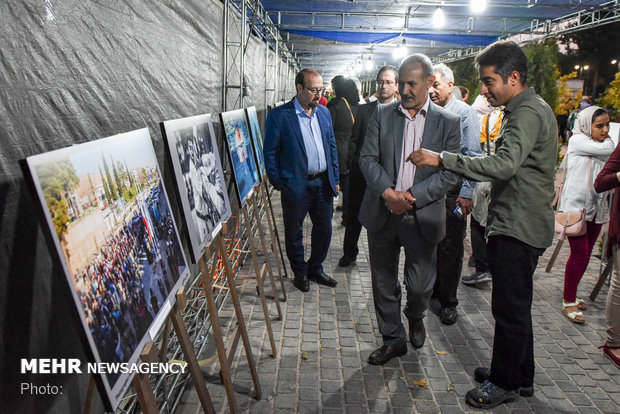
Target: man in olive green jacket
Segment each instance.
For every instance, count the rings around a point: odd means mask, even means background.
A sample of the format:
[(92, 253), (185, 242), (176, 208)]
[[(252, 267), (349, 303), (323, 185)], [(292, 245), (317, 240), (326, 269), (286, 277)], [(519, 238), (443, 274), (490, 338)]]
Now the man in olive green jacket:
[(481, 385), (466, 394), (466, 403), (481, 408), (492, 408), (502, 403), (533, 394), (534, 364), (531, 310), (534, 272), (540, 255), (551, 245), (554, 233), (554, 215), (551, 206), (553, 195), (553, 180), (557, 148), (557, 126), (552, 110), (533, 89), (527, 87), (527, 57), (515, 42), (498, 42), (489, 46), (476, 57), (481, 83), (481, 92), (494, 107), (505, 105), (505, 116), (501, 126), (495, 155), (483, 158), (474, 158), (446, 152), (437, 153), (422, 149), (411, 154), (409, 160), (418, 165), (440, 166), (474, 181), (491, 181), (492, 185), (487, 231), (489, 263), (492, 276), (492, 310), (495, 321), (495, 332), (491, 368), (482, 367), (475, 369), (474, 376)]

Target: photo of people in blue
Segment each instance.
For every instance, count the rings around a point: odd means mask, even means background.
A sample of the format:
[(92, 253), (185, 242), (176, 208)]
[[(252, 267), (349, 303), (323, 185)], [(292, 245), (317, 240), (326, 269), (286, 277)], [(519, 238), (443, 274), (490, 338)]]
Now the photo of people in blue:
[(249, 130), (243, 109), (221, 113), (221, 119), (226, 139), (228, 149), (233, 169), (238, 196), (241, 208), (245, 205), (245, 201), (250, 194), (254, 186), (258, 181), (258, 173), (253, 153)]
[(256, 107), (253, 106), (246, 109), (252, 135), (252, 140), (254, 147), (254, 151), (256, 158), (257, 163), (259, 167), (260, 172), (260, 176), (263, 177), (265, 173), (265, 167), (263, 155), (263, 141), (256, 111)]

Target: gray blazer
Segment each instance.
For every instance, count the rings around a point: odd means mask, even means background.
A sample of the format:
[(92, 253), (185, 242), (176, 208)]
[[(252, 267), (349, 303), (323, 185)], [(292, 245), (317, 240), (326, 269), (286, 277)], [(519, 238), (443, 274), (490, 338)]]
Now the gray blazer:
[[(400, 102), (394, 102), (389, 104), (379, 105), (369, 121), (366, 137), (360, 153), (360, 167), (367, 182), (367, 186), (358, 220), (371, 232), (377, 232), (382, 229), (390, 214), (381, 196), (386, 189), (396, 185), (401, 160), (405, 117), (399, 109)], [(409, 190), (416, 200), (413, 210), (419, 224), (423, 237), (430, 243), (437, 243), (445, 237), (445, 198), (447, 191), (457, 184), (459, 176), (440, 167), (425, 166), (417, 168), (413, 185)], [(460, 121), (458, 116), (434, 104), (429, 101), (421, 147), (437, 152), (445, 151), (461, 153)]]

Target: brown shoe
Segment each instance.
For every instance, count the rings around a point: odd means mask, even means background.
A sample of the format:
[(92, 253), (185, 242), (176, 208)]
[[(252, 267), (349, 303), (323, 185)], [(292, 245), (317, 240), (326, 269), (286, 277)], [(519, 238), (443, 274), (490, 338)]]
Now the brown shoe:
[(393, 358), (402, 356), (407, 353), (407, 347), (406, 343), (396, 347), (392, 347), (385, 345), (377, 349), (371, 353), (368, 359), (368, 362), (373, 365), (382, 365), (386, 363)]
[(415, 321), (409, 321), (409, 336), (412, 346), (417, 349), (421, 348), (424, 344), (426, 336), (425, 328), (422, 319)]

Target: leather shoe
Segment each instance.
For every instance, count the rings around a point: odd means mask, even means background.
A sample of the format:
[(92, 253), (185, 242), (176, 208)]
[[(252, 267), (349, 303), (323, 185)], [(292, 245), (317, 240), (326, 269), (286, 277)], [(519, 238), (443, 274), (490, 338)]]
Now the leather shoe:
[[(474, 380), (480, 383), (489, 380), (491, 371), (490, 368), (484, 367), (479, 367), (474, 370)], [(533, 396), (534, 392), (534, 386), (532, 385), (530, 386), (521, 386), (519, 390), (520, 395), (524, 397), (529, 397)]]
[(402, 356), (407, 353), (407, 347), (406, 343), (396, 347), (392, 347), (385, 345), (377, 349), (371, 353), (368, 359), (368, 362), (373, 365), (382, 365), (386, 363), (393, 358)]
[(334, 287), (337, 285), (337, 281), (332, 278), (323, 272), (313, 274), (309, 276), (309, 280), (310, 279), (320, 284), (325, 285), (330, 287)]
[(422, 319), (415, 321), (409, 321), (409, 336), (412, 346), (417, 349), (421, 348), (424, 344), (426, 335), (425, 327)]
[(454, 324), (457, 320), (458, 316), (456, 308), (452, 307), (445, 307), (441, 309), (440, 314), (440, 320), (442, 324), (446, 325), (450, 325)]
[(341, 267), (346, 267), (350, 265), (355, 262), (356, 258), (355, 256), (351, 257), (343, 256), (339, 259), (338, 266)]
[(309, 280), (307, 275), (303, 274), (298, 274), (296, 273), (294, 277), (293, 284), (296, 287), (301, 291), (304, 292), (308, 292), (309, 290)]

